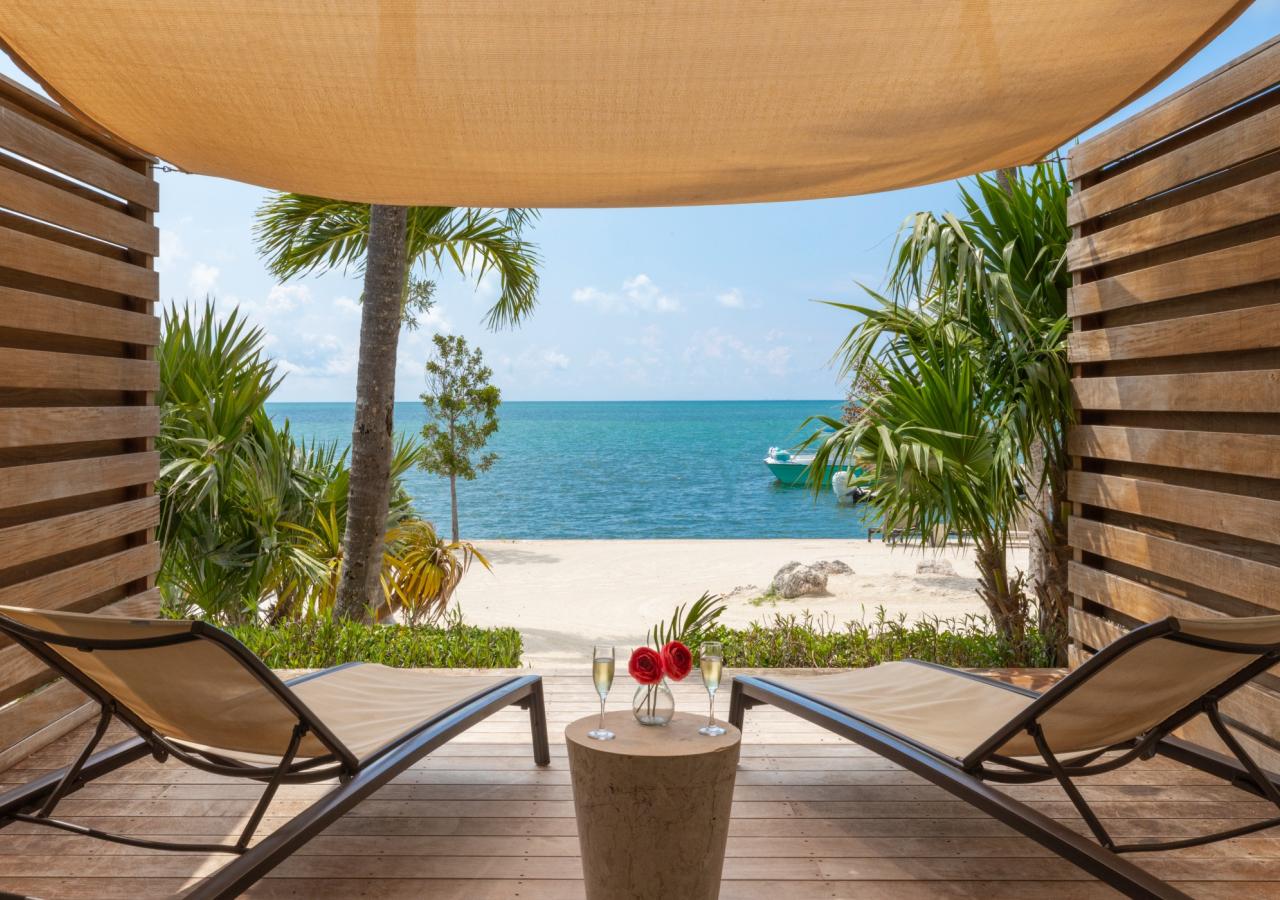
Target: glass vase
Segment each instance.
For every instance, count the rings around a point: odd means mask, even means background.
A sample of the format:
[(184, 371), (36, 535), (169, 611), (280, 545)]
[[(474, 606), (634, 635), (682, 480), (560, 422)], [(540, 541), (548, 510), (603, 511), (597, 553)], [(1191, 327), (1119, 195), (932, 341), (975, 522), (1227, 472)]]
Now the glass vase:
[(639, 685), (633, 697), (633, 713), (639, 724), (651, 726), (665, 726), (670, 722), (674, 714), (674, 697), (664, 677), (660, 682), (649, 685)]

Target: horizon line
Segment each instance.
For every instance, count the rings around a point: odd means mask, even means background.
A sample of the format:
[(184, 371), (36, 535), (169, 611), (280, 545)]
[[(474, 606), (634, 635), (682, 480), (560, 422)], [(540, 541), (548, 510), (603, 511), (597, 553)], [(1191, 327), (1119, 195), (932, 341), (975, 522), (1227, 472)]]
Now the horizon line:
[[(732, 398), (701, 398), (697, 399), (646, 398), (642, 399), (583, 399), (535, 400), (503, 400), (502, 403), (748, 403), (771, 402), (844, 402), (844, 398), (758, 398), (752, 399)], [(354, 405), (355, 400), (266, 400), (267, 404), (311, 405), (333, 404)], [(421, 400), (395, 400), (394, 403), (421, 403)]]

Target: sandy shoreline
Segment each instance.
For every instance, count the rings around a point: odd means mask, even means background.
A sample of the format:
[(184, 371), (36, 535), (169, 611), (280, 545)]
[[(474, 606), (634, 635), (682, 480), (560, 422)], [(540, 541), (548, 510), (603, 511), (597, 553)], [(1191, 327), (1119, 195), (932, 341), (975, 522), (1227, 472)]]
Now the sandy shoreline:
[[(475, 566), (460, 586), (455, 600), (469, 623), (488, 626), (504, 625), (519, 628), (525, 637), (525, 661), (532, 665), (574, 664), (588, 658), (593, 640), (606, 640), (628, 648), (642, 641), (649, 626), (670, 616), (676, 605), (694, 600), (704, 591), (727, 594), (729, 609), (723, 621), (734, 626), (773, 616), (774, 612), (826, 614), (839, 622), (873, 616), (876, 607), (883, 605), (891, 615), (956, 617), (984, 611), (974, 591), (976, 574), (970, 549), (922, 550), (918, 547), (891, 547), (876, 540), (480, 540), (476, 542), (493, 564), (493, 573)], [(766, 591), (775, 572), (791, 559), (807, 564), (822, 560), (840, 560), (852, 567), (854, 575), (831, 575), (827, 594), (761, 604), (750, 603)], [(917, 563), (936, 556), (952, 562), (956, 575), (916, 575)]]

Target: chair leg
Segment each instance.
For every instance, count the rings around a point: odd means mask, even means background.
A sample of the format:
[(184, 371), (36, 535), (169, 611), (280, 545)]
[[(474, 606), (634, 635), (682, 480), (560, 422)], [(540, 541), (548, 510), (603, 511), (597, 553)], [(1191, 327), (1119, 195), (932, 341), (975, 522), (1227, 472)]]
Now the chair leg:
[[(80, 785), (149, 755), (152, 750), (141, 737), (132, 737), (105, 750), (95, 753), (81, 765), (74, 781), (61, 791), (62, 796), (75, 791)], [(0, 795), (0, 827), (4, 826), (6, 817), (11, 813), (34, 807), (43, 802), (52, 792), (57, 791), (70, 770), (70, 766), (48, 774)]]
[(549, 748), (548, 728), (542, 679), (538, 679), (531, 687), (526, 703), (529, 712), (535, 764), (542, 767), (550, 765), (551, 760)]
[(729, 723), (740, 730), (744, 722), (745, 712), (747, 707), (743, 684), (735, 679), (732, 685), (729, 715)]

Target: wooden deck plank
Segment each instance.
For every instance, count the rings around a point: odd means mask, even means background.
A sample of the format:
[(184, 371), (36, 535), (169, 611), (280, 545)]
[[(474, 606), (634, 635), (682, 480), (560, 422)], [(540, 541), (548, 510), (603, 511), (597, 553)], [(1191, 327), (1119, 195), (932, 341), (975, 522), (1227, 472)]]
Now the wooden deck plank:
[[(1100, 898), (1116, 894), (1025, 838), (897, 766), (779, 711), (762, 708), (749, 713), (721, 896), (727, 900), (838, 898)], [(525, 713), (508, 709), (423, 761), (343, 818), (248, 893), (253, 898), (399, 897), (578, 899), (583, 896), (562, 725), (593, 711), (593, 694), (586, 675), (558, 673), (546, 680), (552, 742), (552, 767), (540, 771), (531, 762)], [(220, 858), (130, 848), (16, 823), (0, 831), (0, 890), (50, 897), (160, 897), (183, 891), (223, 862)], [(237, 833), (257, 796), (255, 786), (147, 759), (98, 781), (64, 801), (58, 812), (87, 824), (132, 834), (215, 841)], [(1159, 759), (1085, 781), (1084, 791), (1119, 837), (1180, 837), (1237, 824), (1267, 811), (1263, 803), (1203, 775)], [(1151, 855), (1138, 861), (1194, 897), (1280, 897), (1280, 834), (1265, 833), (1212, 846)], [(84, 735), (83, 729), (0, 774), (0, 790), (70, 761)], [(1061, 791), (1048, 784), (1008, 787), (1008, 792), (1084, 832)], [(284, 787), (264, 821), (264, 834), (324, 792), (323, 784)], [(701, 710), (704, 696), (696, 682), (676, 686), (677, 709)]]

